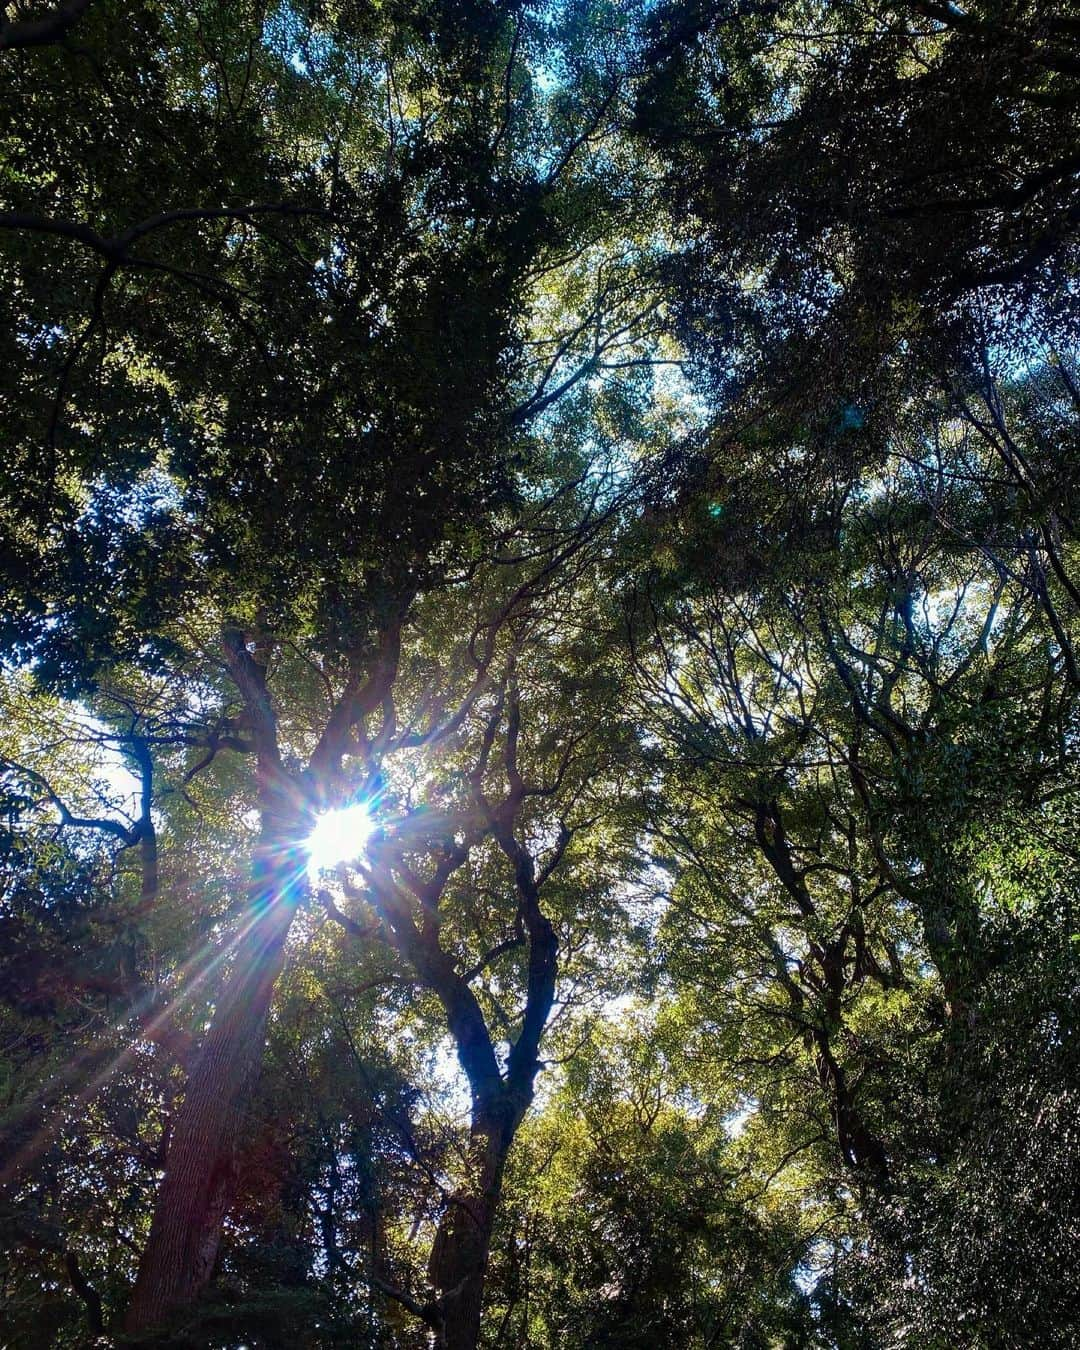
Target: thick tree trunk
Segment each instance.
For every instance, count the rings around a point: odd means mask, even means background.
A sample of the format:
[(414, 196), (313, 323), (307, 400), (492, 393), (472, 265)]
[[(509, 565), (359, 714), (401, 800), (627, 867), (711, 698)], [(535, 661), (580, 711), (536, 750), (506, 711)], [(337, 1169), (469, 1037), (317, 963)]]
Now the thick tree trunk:
[(889, 1182), (888, 1159), (884, 1145), (866, 1124), (854, 1100), (844, 1068), (836, 1060), (827, 1034), (817, 1029), (811, 1036), (815, 1050), (815, 1061), (821, 1086), (830, 1100), (831, 1111), (841, 1152), (847, 1165), (857, 1171), (866, 1180), (881, 1188), (887, 1187)]
[(253, 903), (247, 929), (236, 943), (231, 974), (215, 1010), (213, 1022), (190, 1073), (182, 1105), (171, 1138), (149, 1238), (142, 1259), (125, 1326), (129, 1334), (147, 1331), (198, 1296), (210, 1279), (217, 1259), (222, 1223), (234, 1192), (237, 1144), (245, 1101), (261, 1062), (266, 1022), (274, 987), (283, 963), (285, 943), (303, 884), (293, 836), (290, 841), (278, 834), (279, 843), (263, 838), (253, 871)]
[(469, 1176), (451, 1199), (436, 1234), (429, 1263), (429, 1280), (435, 1292), (441, 1320), (435, 1336), (439, 1350), (475, 1350), (479, 1340), (484, 1286), (489, 1261), (491, 1240), (508, 1150), (524, 1111), (511, 1109), (508, 1102), (502, 1111), (482, 1111), (476, 1118), (471, 1131)]

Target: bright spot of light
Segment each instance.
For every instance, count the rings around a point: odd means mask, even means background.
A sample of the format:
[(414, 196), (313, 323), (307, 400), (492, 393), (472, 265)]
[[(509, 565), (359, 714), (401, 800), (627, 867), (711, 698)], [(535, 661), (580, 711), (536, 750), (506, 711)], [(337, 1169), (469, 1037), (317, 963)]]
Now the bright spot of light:
[(319, 817), (305, 844), (309, 855), (308, 870), (310, 875), (316, 878), (320, 871), (359, 858), (376, 827), (366, 804), (358, 802), (351, 805), (327, 812)]

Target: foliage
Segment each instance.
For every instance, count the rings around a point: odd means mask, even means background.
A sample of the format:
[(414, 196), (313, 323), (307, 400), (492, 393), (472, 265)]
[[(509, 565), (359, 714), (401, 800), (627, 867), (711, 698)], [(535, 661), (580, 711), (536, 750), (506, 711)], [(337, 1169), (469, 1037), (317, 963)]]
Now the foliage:
[[(707, 1347), (1067, 1347), (1077, 1341), (1080, 1166), (1076, 861), (1078, 705), (1077, 20), (1056, 0), (886, 4), (431, 0), (68, 1), (7, 6), (0, 33), (0, 1269), (0, 1345), (36, 1346)], [(357, 832), (321, 870), (308, 857), (315, 822), (346, 807)]]

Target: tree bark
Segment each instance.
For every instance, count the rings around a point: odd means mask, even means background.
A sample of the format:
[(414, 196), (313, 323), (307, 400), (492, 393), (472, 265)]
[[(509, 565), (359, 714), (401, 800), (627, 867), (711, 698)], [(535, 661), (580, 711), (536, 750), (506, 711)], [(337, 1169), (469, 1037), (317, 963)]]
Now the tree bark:
[(267, 1018), (293, 917), (306, 889), (306, 856), (301, 844), (311, 824), (311, 811), (320, 794), (315, 786), (334, 782), (352, 730), (385, 699), (396, 673), (405, 598), (381, 633), (377, 658), (366, 682), (357, 665), (311, 759), (306, 784), (288, 772), (281, 758), (274, 707), (267, 681), (266, 655), (273, 643), (229, 623), (221, 634), (225, 662), (242, 700), (255, 754), (261, 829), (252, 869), (250, 919), (235, 944), (232, 973), (219, 1000), (210, 1029), (190, 1073), (170, 1144), (151, 1228), (125, 1322), (126, 1332), (139, 1336), (197, 1298), (211, 1278), (217, 1260), (222, 1224), (235, 1191), (238, 1146), (245, 1102), (261, 1062)]
[(261, 1062), (266, 1022), (275, 984), (283, 964), (285, 943), (303, 888), (302, 863), (295, 848), (303, 826), (298, 820), (293, 831), (264, 832), (253, 867), (251, 912), (247, 928), (235, 945), (232, 970), (215, 1011), (213, 1022), (190, 1073), (182, 1105), (172, 1134), (152, 1224), (125, 1323), (127, 1333), (139, 1334), (165, 1321), (172, 1312), (195, 1299), (209, 1282), (216, 1262), (222, 1224), (235, 1189), (236, 1153), (245, 1102)]
[(507, 1092), (505, 1100), (494, 1107), (485, 1107), (475, 1114), (470, 1134), (469, 1174), (460, 1189), (452, 1196), (438, 1228), (429, 1262), (429, 1280), (434, 1290), (439, 1315), (435, 1341), (440, 1350), (475, 1350), (479, 1339), (484, 1288), (494, 1222), (501, 1193), (502, 1177), (511, 1144), (528, 1103), (515, 1105)]

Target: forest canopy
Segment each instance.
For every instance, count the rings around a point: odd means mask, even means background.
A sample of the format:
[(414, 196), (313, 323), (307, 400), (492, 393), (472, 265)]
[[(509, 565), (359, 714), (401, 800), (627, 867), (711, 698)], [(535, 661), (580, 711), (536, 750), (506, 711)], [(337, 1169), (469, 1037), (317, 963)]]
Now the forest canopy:
[(1080, 1342), (1080, 26), (1068, 0), (132, 0), (14, 0), (0, 24), (0, 1347), (444, 1350), (1009, 1350)]

